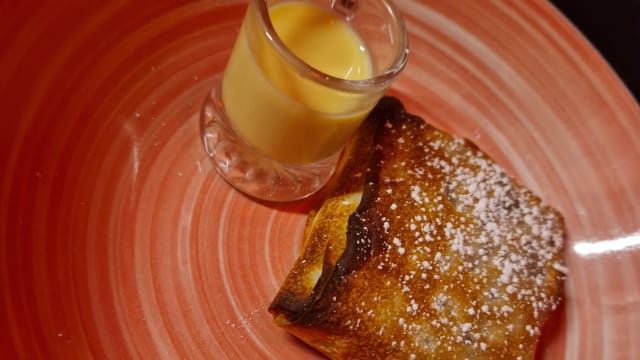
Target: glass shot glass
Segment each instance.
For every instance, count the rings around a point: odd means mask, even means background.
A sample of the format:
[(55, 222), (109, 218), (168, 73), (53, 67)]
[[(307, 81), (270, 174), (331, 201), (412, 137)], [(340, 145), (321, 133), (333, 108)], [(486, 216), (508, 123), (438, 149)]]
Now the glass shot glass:
[(205, 150), (212, 159), (218, 172), (231, 186), (252, 197), (269, 201), (291, 201), (305, 198), (320, 189), (332, 175), (343, 147), (404, 67), (409, 54), (406, 30), (399, 12), (390, 0), (249, 0), (248, 8), (224, 73), (215, 76), (214, 85), (201, 111), (201, 131)]

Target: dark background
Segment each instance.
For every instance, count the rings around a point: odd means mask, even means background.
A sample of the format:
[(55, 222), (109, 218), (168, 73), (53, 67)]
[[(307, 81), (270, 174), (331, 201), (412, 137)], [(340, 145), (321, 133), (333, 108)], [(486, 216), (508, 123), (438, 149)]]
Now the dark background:
[(640, 101), (640, 0), (550, 0), (587, 38), (592, 44), (603, 56), (609, 63), (629, 89), (634, 94), (636, 101)]

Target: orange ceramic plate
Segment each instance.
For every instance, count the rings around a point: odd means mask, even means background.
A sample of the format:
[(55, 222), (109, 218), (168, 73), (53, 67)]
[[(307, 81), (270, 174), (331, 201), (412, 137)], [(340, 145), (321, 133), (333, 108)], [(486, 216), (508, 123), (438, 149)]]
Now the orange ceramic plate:
[[(232, 1), (183, 1), (101, 2), (5, 2), (0, 5), (0, 313), (2, 357), (62, 359), (85, 358), (176, 358), (285, 359), (320, 358), (316, 353), (271, 324), (267, 306), (299, 251), (307, 203), (272, 206), (251, 201), (228, 187), (215, 173), (200, 144), (198, 116), (213, 75), (223, 69), (246, 5)], [(539, 350), (540, 358), (597, 359), (640, 358), (640, 157), (640, 108), (612, 71), (582, 36), (550, 4), (540, 1), (398, 1), (410, 32), (411, 58), (407, 68), (392, 90), (412, 111), (437, 126), (471, 139), (565, 215), (569, 234), (565, 255), (569, 269), (565, 305), (546, 329)]]

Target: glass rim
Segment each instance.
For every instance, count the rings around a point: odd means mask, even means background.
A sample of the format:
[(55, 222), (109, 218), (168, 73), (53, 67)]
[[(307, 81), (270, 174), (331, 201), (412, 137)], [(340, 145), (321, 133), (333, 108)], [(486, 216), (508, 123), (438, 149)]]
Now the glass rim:
[(330, 87), (352, 92), (366, 92), (381, 89), (388, 87), (406, 65), (409, 53), (407, 32), (406, 27), (398, 9), (390, 0), (380, 0), (385, 6), (391, 15), (397, 26), (400, 32), (399, 41), (399, 49), (395, 55), (394, 60), (381, 74), (366, 79), (356, 80), (345, 79), (333, 76), (325, 73), (308, 64), (292, 52), (284, 43), (275, 31), (268, 12), (267, 0), (252, 0), (257, 8), (259, 18), (265, 35), (271, 44), (285, 61), (294, 66), (302, 76)]

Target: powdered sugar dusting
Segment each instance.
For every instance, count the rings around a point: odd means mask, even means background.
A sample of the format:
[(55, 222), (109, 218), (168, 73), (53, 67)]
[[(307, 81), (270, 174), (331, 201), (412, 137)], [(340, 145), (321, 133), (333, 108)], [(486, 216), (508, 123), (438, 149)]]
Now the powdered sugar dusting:
[(563, 226), (558, 214), (510, 177), (504, 170), (471, 144), (438, 131), (426, 125), (419, 126), (422, 132), (396, 125), (388, 120), (382, 130), (391, 134), (377, 145), (383, 156), (378, 182), (380, 187), (371, 206), (384, 214), (381, 225), (385, 241), (371, 266), (375, 266), (377, 277), (366, 279), (368, 286), (380, 286), (375, 301), (368, 301), (377, 310), (362, 318), (360, 324), (365, 324), (377, 316), (401, 320), (371, 331), (402, 334), (413, 341), (394, 345), (410, 348), (412, 354), (466, 354), (470, 356), (497, 348), (509, 351), (511, 346), (522, 346), (532, 351), (542, 323), (559, 302), (557, 291), (566, 270), (560, 258), (563, 242)]

